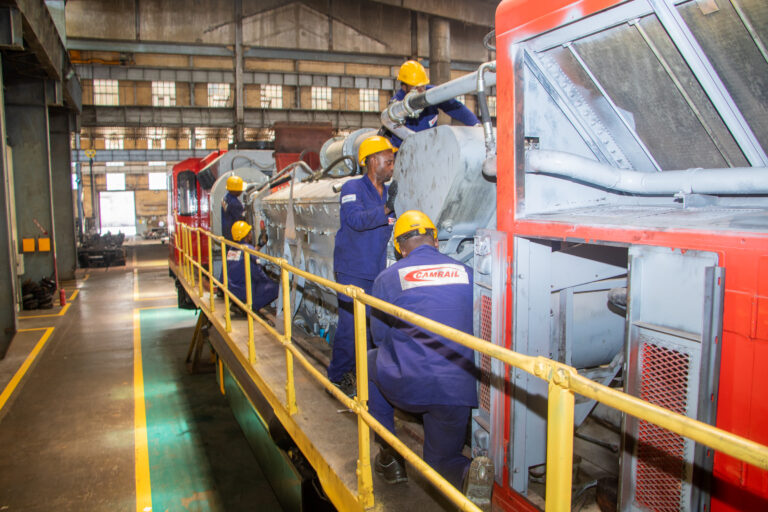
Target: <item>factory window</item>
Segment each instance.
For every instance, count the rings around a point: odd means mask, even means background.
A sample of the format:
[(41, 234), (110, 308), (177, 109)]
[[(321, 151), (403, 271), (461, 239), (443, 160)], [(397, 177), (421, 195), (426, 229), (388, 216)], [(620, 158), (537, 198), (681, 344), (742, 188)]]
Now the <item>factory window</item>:
[(459, 95), (458, 97), (457, 95), (455, 99), (462, 103), (462, 104), (466, 104), (465, 99), (465, 95)]
[(490, 116), (495, 117), (496, 117), (497, 113), (496, 112), (496, 96), (487, 96), (487, 104)]
[(331, 108), (332, 89), (329, 87), (312, 86), (311, 91), (311, 108), (315, 110), (330, 110)]
[(152, 137), (148, 139), (148, 149), (156, 149), (162, 150), (166, 149), (166, 138)]
[(76, 172), (71, 174), (72, 184), (72, 190), (77, 190), (78, 188), (78, 181)]
[(119, 89), (117, 80), (105, 79), (93, 79), (93, 105), (119, 105)]
[(107, 191), (120, 191), (125, 190), (125, 173), (116, 173), (110, 172), (106, 174), (106, 183)]
[(109, 138), (105, 139), (105, 149), (110, 150), (124, 150), (124, 139), (121, 137), (118, 138)]
[(149, 190), (166, 190), (167, 186), (166, 179), (166, 173), (160, 172), (149, 172), (148, 175), (148, 180)]
[(261, 108), (271, 108), (276, 109), (283, 108), (283, 93), (281, 85), (263, 85), (261, 87)]
[(230, 106), (230, 83), (208, 83), (208, 107), (225, 107)]
[(379, 91), (376, 89), (359, 89), (359, 102), (361, 111), (378, 111), (380, 106), (379, 105)]
[(147, 165), (150, 166), (166, 166), (168, 162), (164, 161), (148, 161)]
[(197, 192), (196, 188), (197, 184), (195, 172), (190, 171), (182, 171), (177, 176), (177, 191), (178, 215), (195, 215), (197, 212)]
[(152, 96), (153, 106), (163, 106), (167, 107), (176, 105), (176, 83), (171, 81), (152, 81)]

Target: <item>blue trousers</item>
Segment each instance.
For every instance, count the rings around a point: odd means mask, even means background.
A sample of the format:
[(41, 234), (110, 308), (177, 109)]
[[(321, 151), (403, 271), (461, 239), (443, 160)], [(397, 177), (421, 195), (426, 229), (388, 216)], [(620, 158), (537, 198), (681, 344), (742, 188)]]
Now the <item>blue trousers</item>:
[(424, 433), (423, 460), (461, 491), (464, 478), (471, 462), (462, 452), (465, 443), (467, 427), (472, 409), (468, 406), (452, 405), (418, 405), (391, 401), (383, 394), (377, 382), (378, 378), (376, 364), (377, 349), (368, 351), (369, 379), (369, 411), (377, 420), (395, 435), (394, 420), (394, 407), (415, 414), (421, 414), (423, 419)]
[[(326, 374), (331, 382), (340, 382), (346, 372), (355, 370), (354, 319), (352, 298), (342, 294), (338, 294), (338, 322), (333, 342), (331, 360)], [(337, 272), (336, 277), (337, 283), (346, 285), (350, 284), (361, 288), (368, 294), (372, 292), (373, 281), (360, 278)], [(370, 340), (369, 324), (367, 320), (367, 339)], [(366, 305), (366, 319), (370, 314), (370, 308)]]

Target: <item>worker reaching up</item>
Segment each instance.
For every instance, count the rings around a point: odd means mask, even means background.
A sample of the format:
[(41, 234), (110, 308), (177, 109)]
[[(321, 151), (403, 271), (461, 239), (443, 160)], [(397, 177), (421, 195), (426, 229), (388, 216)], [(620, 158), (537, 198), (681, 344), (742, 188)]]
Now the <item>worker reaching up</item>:
[[(459, 101), (455, 99), (451, 99), (437, 105), (425, 107), (417, 118), (407, 118), (404, 125), (415, 132), (422, 131), (436, 126), (438, 119), (438, 111), (441, 110), (452, 118), (468, 126), (473, 126), (480, 123), (476, 115)], [(433, 87), (429, 83), (429, 79), (423, 66), (418, 61), (408, 60), (400, 68), (397, 78), (401, 83), (401, 87), (390, 101), (402, 101), (406, 94), (414, 90), (423, 92)], [(403, 141), (396, 136), (391, 134), (390, 139), (395, 147), (399, 147)]]
[[(478, 457), (471, 461), (462, 454), (471, 410), (478, 405), (476, 368), (472, 349), (380, 311), (375, 311), (371, 316), (372, 343), (376, 348), (369, 351), (369, 411), (382, 425), (395, 435), (394, 408), (423, 416), (424, 429), (423, 459), (482, 509), (489, 510), (494, 471), (492, 461), (486, 457)], [(473, 333), (473, 275), (471, 269), (438, 251), (437, 231), (431, 220), (422, 211), (410, 210), (400, 216), (394, 226), (394, 246), (404, 257), (379, 274), (373, 285), (372, 296), (467, 333)], [(407, 481), (403, 457), (379, 438), (382, 447), (374, 460), (374, 469), (386, 482), (392, 484)]]
[[(358, 286), (369, 294), (375, 278), (386, 267), (386, 247), (391, 235), (395, 218), (394, 209), (395, 189), (390, 189), (385, 183), (390, 180), (394, 171), (395, 149), (386, 137), (372, 136), (365, 139), (359, 147), (358, 158), (360, 165), (365, 167), (367, 171), (363, 177), (348, 181), (342, 186), (340, 196), (340, 227), (335, 237), (334, 258), (334, 271), (336, 281), (341, 284)], [(351, 297), (338, 293), (338, 322), (333, 343), (331, 361), (327, 372), (328, 378), (350, 397), (356, 395), (354, 327), (354, 319)]]

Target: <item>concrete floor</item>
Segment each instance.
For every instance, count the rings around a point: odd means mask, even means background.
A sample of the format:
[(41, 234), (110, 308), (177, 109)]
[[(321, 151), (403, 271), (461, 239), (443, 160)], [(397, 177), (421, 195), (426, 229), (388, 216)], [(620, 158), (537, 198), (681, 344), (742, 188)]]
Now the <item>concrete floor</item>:
[[(137, 500), (134, 406), (134, 313), (138, 310), (146, 411), (152, 511), (199, 511), (281, 510), (212, 374), (189, 375), (184, 360), (196, 321), (194, 312), (177, 310), (174, 287), (167, 270), (167, 245), (140, 245), (129, 248), (127, 267), (79, 271), (78, 293), (62, 316), (59, 309), (22, 313), (21, 330), (4, 360), (0, 361), (0, 387), (8, 391), (0, 397), (0, 511), (135, 511)], [(26, 363), (29, 367), (19, 381), (19, 369)], [(38, 350), (33, 362), (28, 355)], [(66, 291), (72, 296), (74, 282)]]

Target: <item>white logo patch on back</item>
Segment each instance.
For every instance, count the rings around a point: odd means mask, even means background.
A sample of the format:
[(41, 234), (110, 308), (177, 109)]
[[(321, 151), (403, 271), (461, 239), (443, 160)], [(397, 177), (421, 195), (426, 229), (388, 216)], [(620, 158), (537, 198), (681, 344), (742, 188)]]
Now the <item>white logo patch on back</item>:
[(347, 195), (341, 197), (341, 204), (345, 204), (344, 203), (356, 201), (356, 194), (347, 194)]
[(437, 265), (423, 265), (407, 267), (398, 269), (401, 287), (404, 290), (417, 287), (426, 286), (437, 286), (453, 284), (469, 284), (468, 276), (465, 268), (459, 264), (439, 264)]
[(229, 249), (227, 253), (227, 261), (239, 261), (242, 257), (242, 252), (236, 249)]

